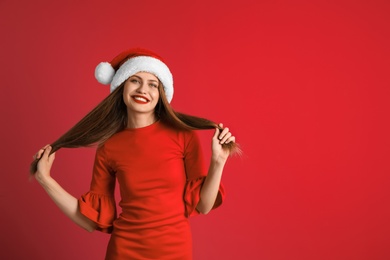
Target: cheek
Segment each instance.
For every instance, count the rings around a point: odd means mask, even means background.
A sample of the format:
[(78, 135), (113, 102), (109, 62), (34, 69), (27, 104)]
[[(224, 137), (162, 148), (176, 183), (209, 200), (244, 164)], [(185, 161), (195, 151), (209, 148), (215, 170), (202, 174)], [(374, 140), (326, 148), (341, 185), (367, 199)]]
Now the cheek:
[(126, 82), (123, 89), (123, 94), (128, 94), (129, 93), (131, 88), (131, 84), (130, 84), (127, 82)]
[(158, 89), (154, 89), (156, 90), (151, 93), (153, 97), (153, 99), (158, 100), (159, 98), (159, 90)]
[(125, 84), (124, 88), (123, 89), (123, 97), (126, 98), (134, 91), (134, 86), (130, 84)]
[(123, 90), (123, 92), (122, 96), (124, 100), (125, 100), (128, 95), (128, 92), (125, 87)]
[(130, 87), (125, 85), (123, 89), (122, 98), (125, 103), (126, 105), (129, 98), (130, 92)]

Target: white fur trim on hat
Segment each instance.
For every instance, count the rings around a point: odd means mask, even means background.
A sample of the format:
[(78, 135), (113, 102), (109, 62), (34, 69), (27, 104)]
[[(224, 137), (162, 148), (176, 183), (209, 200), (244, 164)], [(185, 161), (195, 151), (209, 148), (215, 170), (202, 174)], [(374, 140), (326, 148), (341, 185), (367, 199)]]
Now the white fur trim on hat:
[(110, 84), (115, 74), (115, 70), (113, 68), (110, 63), (106, 62), (102, 62), (96, 67), (95, 72), (95, 77), (99, 83), (106, 85)]
[(174, 91), (173, 86), (173, 78), (171, 73), (168, 67), (161, 60), (148, 56), (138, 56), (128, 60), (120, 66), (120, 67), (116, 72), (111, 82), (110, 90), (111, 92), (119, 86), (131, 76), (139, 72), (147, 72), (155, 75), (161, 82), (164, 88), (166, 97), (169, 103), (172, 100)]

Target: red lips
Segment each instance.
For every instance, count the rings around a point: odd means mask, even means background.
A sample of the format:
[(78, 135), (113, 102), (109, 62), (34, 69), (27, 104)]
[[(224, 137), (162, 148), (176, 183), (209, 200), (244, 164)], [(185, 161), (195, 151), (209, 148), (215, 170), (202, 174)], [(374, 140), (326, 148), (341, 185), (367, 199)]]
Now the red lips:
[(143, 96), (138, 95), (134, 95), (132, 96), (131, 96), (133, 100), (137, 103), (142, 104), (147, 104), (150, 100)]

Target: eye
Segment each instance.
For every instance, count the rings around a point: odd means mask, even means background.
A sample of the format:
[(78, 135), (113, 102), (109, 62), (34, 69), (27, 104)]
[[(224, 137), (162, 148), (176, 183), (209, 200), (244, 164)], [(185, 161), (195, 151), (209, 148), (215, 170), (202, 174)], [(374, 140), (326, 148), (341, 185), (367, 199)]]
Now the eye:
[(158, 85), (154, 83), (150, 83), (149, 86), (151, 87), (158, 88)]
[(132, 83), (140, 83), (138, 79), (134, 78), (131, 78), (130, 81)]

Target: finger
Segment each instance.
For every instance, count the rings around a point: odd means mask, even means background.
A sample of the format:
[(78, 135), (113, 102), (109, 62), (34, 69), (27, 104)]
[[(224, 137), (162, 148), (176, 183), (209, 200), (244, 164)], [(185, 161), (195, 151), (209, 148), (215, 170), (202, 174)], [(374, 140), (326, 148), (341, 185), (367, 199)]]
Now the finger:
[(229, 138), (233, 135), (229, 132), (223, 137), (223, 138), (220, 142), (221, 144), (225, 143), (228, 139)]
[(39, 160), (41, 156), (44, 151), (43, 149), (40, 149), (37, 153), (33, 155), (33, 158), (37, 160), (38, 158)]
[(51, 148), (52, 150), (51, 146), (45, 146), (45, 149), (43, 155), (44, 158), (48, 159), (48, 158), (50, 154)]
[(229, 137), (225, 143), (227, 144), (231, 142), (235, 142), (235, 138), (236, 137), (232, 136), (230, 138)]
[(37, 152), (36, 157), (37, 159), (41, 158), (42, 154), (44, 153), (45, 149), (41, 148), (43, 149), (41, 149)]
[(48, 144), (46, 145), (37, 152), (33, 157), (35, 159), (40, 159), (45, 150), (48, 146), (51, 146)]
[(219, 139), (222, 140), (229, 131), (229, 128), (227, 127), (225, 128), (224, 128), (219, 136)]
[(51, 154), (48, 159), (49, 163), (52, 164), (55, 159), (55, 152)]

